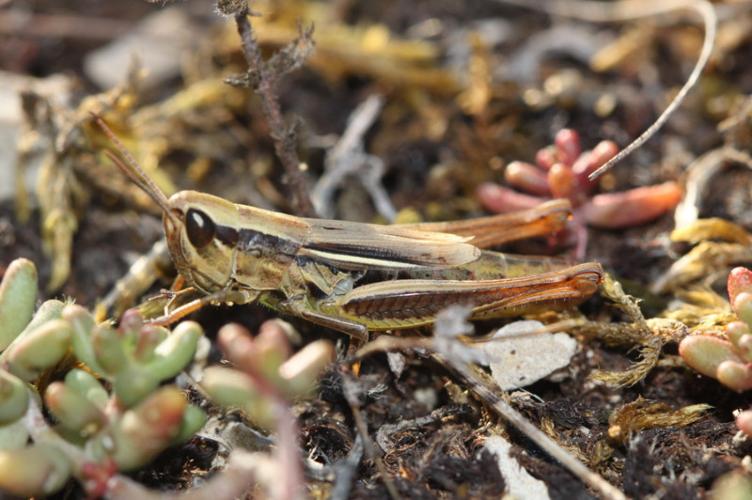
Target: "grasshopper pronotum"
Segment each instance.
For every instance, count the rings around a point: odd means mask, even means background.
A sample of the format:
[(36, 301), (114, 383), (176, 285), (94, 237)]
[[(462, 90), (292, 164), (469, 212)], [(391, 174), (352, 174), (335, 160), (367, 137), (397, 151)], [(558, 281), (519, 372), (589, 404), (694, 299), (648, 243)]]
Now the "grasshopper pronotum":
[(433, 323), (436, 313), (452, 303), (472, 306), (471, 320), (518, 315), (529, 311), (576, 304), (593, 295), (603, 274), (600, 264), (592, 262), (568, 267), (543, 259), (513, 256), (481, 249), (525, 237), (547, 234), (562, 228), (571, 211), (568, 201), (556, 200), (522, 212), (453, 222), (398, 225), (378, 225), (332, 220), (307, 219), (230, 202), (225, 199), (196, 191), (180, 191), (168, 199), (148, 177), (100, 117), (94, 118), (118, 149), (123, 159), (108, 151), (109, 158), (159, 205), (163, 213), (163, 223), (170, 254), (180, 275), (204, 296), (167, 313), (156, 322), (170, 323), (208, 303), (248, 303), (256, 301), (282, 313), (293, 315), (365, 340), (369, 332), (411, 328)]

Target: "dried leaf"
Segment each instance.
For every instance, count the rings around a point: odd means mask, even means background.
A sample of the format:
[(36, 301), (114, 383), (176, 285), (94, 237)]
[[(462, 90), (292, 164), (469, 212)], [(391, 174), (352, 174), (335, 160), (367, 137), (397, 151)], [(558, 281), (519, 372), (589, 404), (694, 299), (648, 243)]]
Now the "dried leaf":
[(717, 240), (748, 245), (752, 244), (752, 235), (743, 227), (730, 221), (719, 218), (698, 219), (687, 226), (679, 227), (673, 230), (670, 236), (671, 240), (675, 242), (685, 242), (693, 244), (699, 243), (705, 240)]
[(702, 404), (691, 405), (675, 410), (665, 403), (649, 401), (641, 397), (630, 403), (625, 404), (614, 411), (609, 418), (609, 427), (608, 434), (611, 439), (624, 444), (631, 435), (642, 430), (660, 427), (684, 427), (697, 421), (703, 417), (706, 411), (712, 408), (710, 405)]
[(752, 246), (736, 243), (723, 243), (707, 241), (703, 241), (674, 263), (668, 271), (655, 282), (651, 289), (655, 293), (665, 293), (685, 286), (689, 283), (696, 281), (713, 274), (720, 270), (725, 270), (733, 264), (752, 262)]

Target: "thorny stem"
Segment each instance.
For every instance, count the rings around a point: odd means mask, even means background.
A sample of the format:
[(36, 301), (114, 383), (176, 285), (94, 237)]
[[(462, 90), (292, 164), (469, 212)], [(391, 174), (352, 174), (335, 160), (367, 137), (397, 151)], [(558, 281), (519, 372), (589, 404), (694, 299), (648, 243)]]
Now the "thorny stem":
[(625, 158), (652, 137), (665, 123), (679, 106), (698, 80), (711, 55), (716, 35), (717, 16), (713, 5), (706, 0), (676, 0), (655, 2), (619, 1), (610, 3), (588, 0), (572, 0), (545, 2), (538, 0), (495, 0), (499, 3), (517, 6), (555, 15), (596, 23), (627, 21), (684, 10), (692, 10), (701, 16), (704, 25), (705, 37), (701, 51), (690, 75), (670, 103), (650, 127), (606, 163), (589, 175), (589, 180), (594, 180)]
[(496, 394), (470, 369), (469, 365), (456, 363), (438, 354), (433, 354), (434, 358), (444, 365), (451, 368), (468, 382), (473, 392), (482, 400), (490, 406), (510, 424), (523, 433), (545, 452), (555, 459), (570, 472), (595, 491), (603, 498), (611, 500), (626, 500), (627, 498), (620, 490), (592, 471), (534, 425)]
[(267, 120), (277, 156), (282, 163), (286, 173), (286, 181), (291, 188), (293, 199), (293, 205), (295, 212), (299, 215), (310, 217), (316, 217), (316, 211), (310, 199), (303, 175), (299, 167), (300, 163), (296, 150), (295, 144), (289, 132), (281, 112), (277, 96), (273, 87), (276, 80), (269, 72), (265, 64), (257, 41), (254, 35), (252, 26), (248, 18), (249, 13), (247, 7), (235, 14), (235, 20), (242, 43), (243, 52), (249, 68), (256, 73), (258, 80), (256, 90), (261, 99), (262, 109)]

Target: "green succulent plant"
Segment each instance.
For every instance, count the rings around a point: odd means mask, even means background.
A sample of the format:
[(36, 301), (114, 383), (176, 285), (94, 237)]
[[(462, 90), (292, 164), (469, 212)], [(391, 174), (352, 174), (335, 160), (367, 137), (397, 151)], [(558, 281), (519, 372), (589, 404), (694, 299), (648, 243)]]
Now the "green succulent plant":
[(317, 385), (319, 377), (324, 370), (334, 359), (335, 352), (331, 342), (318, 340), (308, 344), (295, 354), (291, 355), (292, 349), (288, 339), (289, 325), (279, 320), (269, 320), (261, 325), (258, 335), (253, 338), (248, 330), (237, 324), (228, 324), (221, 328), (218, 334), (218, 343), (226, 357), (236, 368), (215, 366), (207, 368), (204, 372), (201, 384), (212, 400), (224, 407), (241, 409), (250, 421), (264, 428), (276, 431), (276, 446), (273, 454), (280, 474), (279, 480), (270, 485), (267, 494), (273, 498), (299, 498), (305, 495), (304, 477), (299, 457), (297, 438), (298, 433), (296, 420), (291, 411), (289, 402), (309, 395)]
[[(45, 495), (58, 491), (72, 475), (82, 482), (91, 496), (99, 495), (106, 480), (117, 471), (141, 468), (167, 447), (187, 440), (204, 425), (205, 416), (201, 410), (189, 404), (183, 392), (175, 386), (162, 384), (178, 375), (192, 360), (203, 332), (195, 322), (183, 322), (171, 331), (145, 324), (135, 311), (126, 312), (117, 329), (107, 323), (97, 324), (91, 313), (81, 306), (54, 300), (45, 301), (35, 312), (38, 288), (36, 267), (27, 259), (17, 259), (10, 264), (0, 285), (0, 490), (19, 496)], [(41, 410), (42, 404), (53, 418), (48, 423)], [(57, 380), (44, 387), (44, 381), (50, 378)]]
[(730, 304), (739, 321), (730, 322), (725, 329), (725, 338), (706, 334), (689, 336), (682, 340), (679, 347), (680, 354), (690, 367), (703, 374), (715, 378), (728, 387), (739, 392), (752, 389), (752, 271), (743, 267), (737, 267), (730, 272), (727, 282), (727, 286)]
[(317, 384), (320, 374), (334, 360), (334, 349), (330, 342), (323, 340), (314, 341), (293, 355), (281, 321), (272, 319), (263, 324), (258, 335), (254, 337), (242, 326), (230, 323), (219, 330), (218, 342), (227, 359), (231, 361), (236, 368), (213, 366), (206, 369), (201, 384), (212, 399), (221, 406), (242, 409), (251, 421), (267, 429), (274, 428), (278, 417), (276, 408), (286, 401), (298, 399), (310, 394)]
[[(716, 379), (724, 385), (738, 392), (746, 391), (752, 388), (752, 271), (743, 267), (737, 267), (730, 272), (727, 282), (727, 287), (730, 304), (739, 321), (730, 322), (725, 329), (725, 337), (703, 334), (690, 336), (683, 339), (679, 346), (679, 353), (686, 363), (700, 373)], [(752, 436), (752, 411), (748, 410), (737, 416), (737, 426), (748, 435)]]

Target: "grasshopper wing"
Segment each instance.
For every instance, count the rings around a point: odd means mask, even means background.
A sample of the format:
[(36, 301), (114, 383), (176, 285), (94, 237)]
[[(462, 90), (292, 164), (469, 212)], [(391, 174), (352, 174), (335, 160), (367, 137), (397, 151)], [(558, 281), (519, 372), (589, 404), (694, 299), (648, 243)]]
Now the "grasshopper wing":
[(414, 229), (397, 226), (379, 225), (330, 220), (305, 219), (310, 226), (306, 241), (298, 251), (298, 255), (311, 258), (317, 261), (345, 270), (406, 270), (429, 267), (448, 267), (461, 265), (476, 260), (480, 255), (480, 250), (468, 242), (469, 238), (451, 234)]
[(571, 204), (568, 200), (559, 199), (547, 202), (531, 209), (516, 211), (498, 215), (477, 218), (457, 221), (424, 223), (399, 225), (397, 227), (414, 230), (449, 233), (461, 236), (472, 237), (472, 244), (480, 248), (486, 248), (522, 239), (553, 234), (563, 229), (567, 221), (571, 216)]

